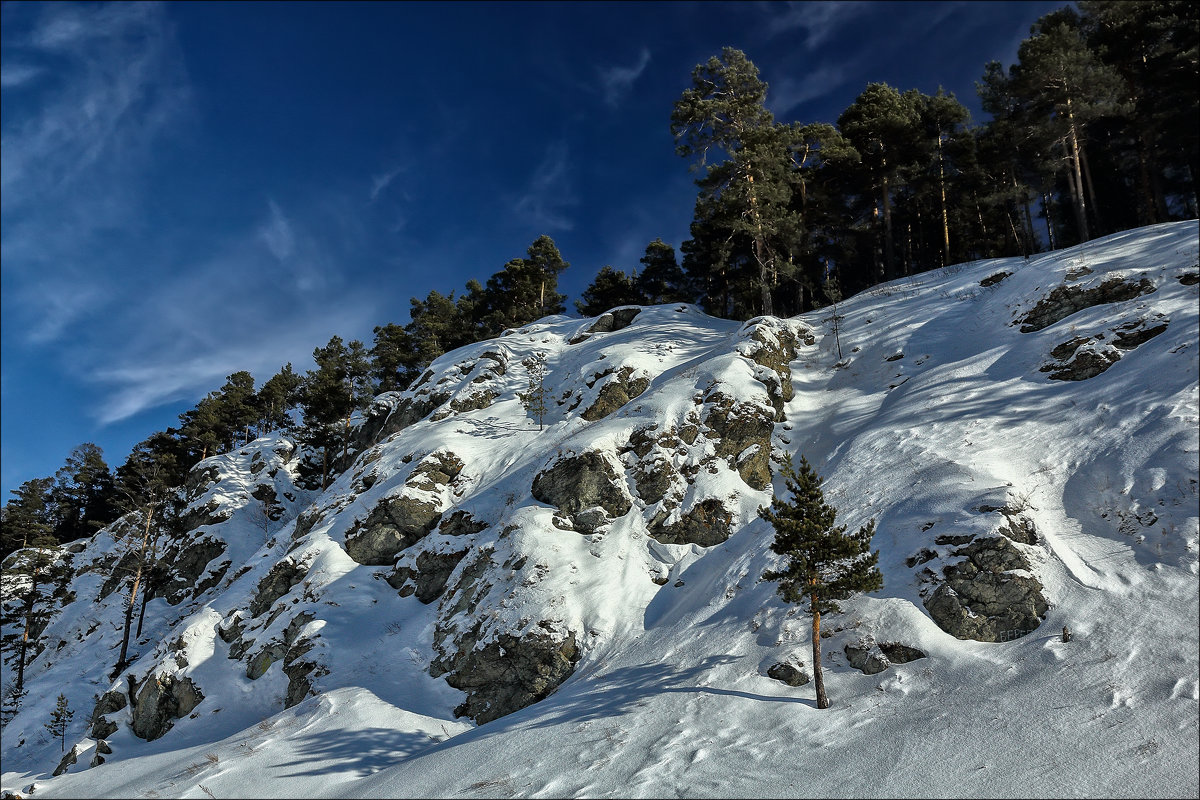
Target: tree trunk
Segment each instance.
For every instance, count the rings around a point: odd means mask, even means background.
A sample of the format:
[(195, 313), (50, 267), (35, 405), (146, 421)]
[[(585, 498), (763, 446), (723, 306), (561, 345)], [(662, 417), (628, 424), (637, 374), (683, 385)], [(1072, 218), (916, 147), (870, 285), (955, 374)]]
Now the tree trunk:
[(884, 280), (888, 281), (895, 277), (894, 244), (889, 186), (886, 171), (886, 161), (884, 165), (885, 170), (882, 176), (882, 189), (881, 193), (883, 216), (884, 238)]
[(1067, 99), (1067, 108), (1069, 153), (1071, 166), (1068, 183), (1072, 183), (1075, 202), (1076, 218), (1081, 242), (1089, 241), (1090, 237), (1088, 230), (1086, 200), (1084, 194), (1082, 175), (1079, 140), (1070, 99)]
[(1049, 249), (1053, 252), (1056, 248), (1056, 244), (1053, 230), (1053, 226), (1051, 216), (1051, 206), (1052, 200), (1048, 193), (1042, 192), (1044, 215), (1046, 222)]
[(1100, 211), (1100, 207), (1096, 199), (1093, 180), (1091, 174), (1088, 160), (1086, 156), (1086, 148), (1080, 146), (1080, 159), (1082, 167), (1084, 182), (1087, 189), (1087, 197), (1091, 210), (1097, 233), (1102, 235), (1106, 229), (1106, 227)]
[(23, 681), (29, 636), (38, 586), (36, 566), (35, 564), (32, 587), (26, 601), (25, 614), (25, 625), (20, 646), (16, 682), (16, 690), (21, 691), (23, 687)]
[(132, 619), (145, 562), (146, 555), (153, 519), (157, 509), (152, 507), (147, 510), (145, 527), (133, 582), (130, 591), (125, 612), (122, 643), (117, 665), (114, 669), (114, 676), (124, 670), (127, 665), (126, 660), (132, 625)]
[(755, 258), (759, 266), (760, 300), (763, 315), (773, 315), (774, 311), (771, 293), (771, 284), (768, 266), (770, 259), (767, 253), (765, 238), (761, 216), (757, 204), (757, 197), (754, 185), (754, 178), (747, 167), (747, 178), (749, 189), (751, 214), (755, 225), (754, 247), (755, 251)]
[(950, 245), (944, 171), (943, 140), (939, 131), (938, 142), (939, 180), (940, 189), (943, 235), (943, 257), (941, 266), (946, 267), (950, 262)]
[[(813, 610), (812, 639), (812, 649), (814, 673), (814, 679), (818, 709), (827, 709), (830, 705), (825, 691), (822, 668), (820, 634), (820, 612)], [(810, 599), (814, 608), (818, 607), (818, 599), (814, 594)]]

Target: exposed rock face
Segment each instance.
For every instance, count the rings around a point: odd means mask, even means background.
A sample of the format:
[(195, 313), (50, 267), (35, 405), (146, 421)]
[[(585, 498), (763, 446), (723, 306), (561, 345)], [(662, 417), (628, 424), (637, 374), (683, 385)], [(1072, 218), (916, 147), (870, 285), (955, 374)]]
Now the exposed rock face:
[(160, 737), (171, 728), (175, 719), (179, 719), (190, 713), (203, 700), (203, 695), (189, 678), (164, 675), (152, 677), (144, 683), (137, 696), (137, 701), (132, 714), (132, 731), (141, 738), (150, 741)]
[(225, 551), (225, 543), (213, 538), (204, 538), (180, 548), (169, 549), (159, 563), (168, 568), (169, 579), (160, 591), (170, 605), (176, 605), (195, 594), (198, 579), (210, 562)]
[(506, 633), (482, 648), (459, 653), (446, 680), (451, 686), (468, 692), (467, 700), (454, 710), (456, 716), (468, 716), (481, 725), (518, 710), (545, 698), (572, 674), (580, 655), (575, 633), (571, 632), (561, 639), (549, 634), (534, 632), (519, 638)]
[(565, 457), (535, 477), (532, 486), (533, 497), (539, 501), (556, 507), (570, 515), (594, 507), (600, 507), (611, 517), (621, 517), (631, 509), (632, 504), (621, 484), (624, 480), (602, 452), (590, 450), (577, 455)]
[(438, 528), (439, 533), (450, 536), (461, 536), (477, 533), (487, 528), (489, 524), (474, 519), (468, 512), (459, 510), (443, 518)]
[(78, 755), (78, 744), (66, 752), (52, 773), (52, 777), (56, 777), (64, 773), (73, 765), (77, 763)]
[(401, 495), (382, 500), (370, 514), (359, 529), (347, 536), (345, 547), (347, 554), (358, 563), (366, 565), (387, 565), (393, 563), (397, 554), (418, 541), (433, 530), (442, 515), (436, 502)]
[(652, 521), (648, 528), (649, 534), (658, 541), (667, 544), (695, 544), (706, 547), (722, 543), (731, 536), (733, 515), (724, 506), (720, 500), (712, 498), (697, 503), (676, 522), (668, 525), (663, 524), (657, 520)]
[[(1036, 527), (1031, 519), (1024, 515), (1022, 507), (1010, 505), (999, 507), (985, 505), (978, 508), (980, 512), (987, 513), (998, 512), (1004, 517), (1005, 523), (998, 528), (997, 532), (1013, 541), (1028, 545), (1036, 545), (1038, 541)], [(959, 544), (967, 542), (956, 542)]]
[(943, 571), (945, 581), (923, 603), (938, 626), (958, 638), (994, 642), (1009, 631), (1030, 631), (1038, 627), (1048, 610), (1040, 582), (1034, 578), (1013, 574), (1013, 570), (1029, 571), (1029, 564), (1021, 553), (1004, 537), (980, 538), (952, 554), (966, 557), (966, 561), (946, 567)]
[(125, 693), (118, 690), (111, 690), (101, 695), (91, 715), (92, 724), (90, 736), (95, 739), (105, 739), (113, 733), (117, 731), (119, 726), (114, 722), (108, 719), (106, 715), (113, 714), (125, 708), (128, 704), (128, 699)]
[(1072, 286), (1057, 286), (1020, 320), (1022, 333), (1041, 330), (1081, 310), (1098, 305), (1129, 300), (1155, 291), (1153, 284), (1144, 278), (1137, 282), (1127, 281), (1115, 276), (1106, 280), (1098, 286), (1088, 289)]
[(1120, 360), (1123, 353), (1132, 350), (1165, 331), (1168, 326), (1164, 318), (1159, 318), (1137, 320), (1118, 325), (1107, 332), (1112, 338), (1106, 342), (1106, 333), (1101, 333), (1094, 336), (1076, 336), (1051, 349), (1050, 356), (1055, 360), (1042, 366), (1039, 371), (1051, 373), (1050, 379), (1075, 381), (1089, 379), (1104, 372), (1113, 364)]
[(362, 523), (347, 535), (345, 546), (347, 554), (358, 563), (366, 565), (388, 565), (393, 563), (397, 554), (426, 536), (436, 527), (441, 517), (441, 504), (436, 495), (437, 490), (452, 483), (462, 471), (463, 463), (454, 453), (446, 451), (437, 451), (422, 460), (410, 475), (400, 493), (381, 500)]
[(980, 281), (980, 285), (985, 288), (996, 285), (1006, 278), (1010, 276), (1012, 273), (1008, 271), (1001, 271), (985, 278)]
[(599, 379), (612, 375), (602, 386), (598, 397), (594, 404), (584, 411), (581, 416), (588, 421), (594, 421), (604, 418), (644, 392), (651, 382), (645, 376), (633, 377), (635, 370), (631, 367), (624, 367), (614, 375), (610, 372), (602, 374)]
[(809, 683), (811, 679), (804, 669), (802, 664), (794, 664), (786, 662), (780, 662), (771, 666), (767, 672), (768, 677), (782, 682), (794, 688)]
[(277, 563), (259, 583), (255, 595), (251, 600), (249, 608), (252, 617), (257, 617), (269, 609), (280, 598), (287, 594), (291, 588), (301, 581), (306, 571), (306, 567), (297, 564), (290, 560), (286, 559)]
[(845, 645), (844, 652), (850, 665), (867, 675), (876, 674), (887, 669), (890, 664), (886, 657), (878, 646)]
[(448, 579), (468, 551), (464, 549), (460, 551), (444, 553), (434, 552), (423, 552), (417, 555), (412, 565), (402, 564), (386, 578), (387, 582), (399, 591), (400, 596), (406, 597), (414, 594), (421, 603), (429, 604), (440, 597), (444, 590)]
[(861, 643), (857, 645), (846, 645), (844, 651), (850, 665), (867, 675), (876, 674), (885, 670), (893, 664), (901, 664), (926, 657), (925, 653), (919, 649), (895, 642), (877, 644), (871, 643)]
[(770, 443), (775, 421), (774, 417), (763, 408), (753, 403), (739, 402), (718, 391), (705, 400), (713, 405), (703, 421), (716, 437), (714, 443), (717, 456), (725, 458), (750, 487), (761, 491), (771, 485), (770, 454)]
[(780, 325), (778, 321), (766, 318), (761, 320), (752, 320), (746, 323), (746, 329), (750, 332), (748, 341), (739, 345), (738, 351), (764, 369), (756, 371), (756, 377), (767, 389), (775, 414), (775, 421), (784, 422), (784, 405), (794, 397), (790, 364), (797, 357), (797, 345), (799, 341), (810, 346), (815, 343), (815, 336), (808, 329), (801, 329), (800, 338), (788, 327)]

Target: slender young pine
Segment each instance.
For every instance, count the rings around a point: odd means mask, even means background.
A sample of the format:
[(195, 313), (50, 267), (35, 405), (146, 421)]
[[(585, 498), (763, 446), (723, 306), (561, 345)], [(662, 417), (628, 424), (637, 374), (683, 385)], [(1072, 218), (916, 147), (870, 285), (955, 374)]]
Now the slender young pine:
[(879, 552), (870, 552), (870, 542), (875, 530), (874, 518), (853, 534), (847, 534), (845, 525), (835, 526), (837, 510), (825, 502), (821, 486), (822, 480), (803, 457), (798, 472), (788, 454), (782, 470), (788, 495), (787, 499), (776, 496), (769, 507), (759, 508), (759, 516), (772, 524), (776, 532), (771, 550), (788, 559), (783, 569), (764, 572), (764, 580), (779, 581), (777, 592), (787, 602), (807, 605), (805, 609), (812, 617), (812, 655), (818, 709), (826, 709), (830, 706), (824, 687), (821, 659), (820, 634), (821, 614), (840, 611), (839, 602), (858, 592), (871, 592), (883, 587), (882, 575), (877, 567)]
[(60, 739), (61, 751), (65, 751), (65, 736), (71, 719), (75, 712), (69, 708), (67, 699), (64, 694), (60, 693), (57, 699), (56, 708), (51, 714), (50, 722), (43, 725), (54, 736)]

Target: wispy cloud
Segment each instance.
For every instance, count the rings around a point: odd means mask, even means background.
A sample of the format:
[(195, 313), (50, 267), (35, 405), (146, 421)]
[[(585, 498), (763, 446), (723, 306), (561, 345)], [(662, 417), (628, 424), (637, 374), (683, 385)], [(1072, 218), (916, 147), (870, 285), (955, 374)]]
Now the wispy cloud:
[(0, 213), (4, 214), (0, 246), (7, 278), (3, 312), (22, 318), (29, 341), (44, 342), (65, 334), (88, 313), (100, 313), (96, 299), (116, 297), (104, 280), (119, 257), (110, 245), (113, 232), (136, 230), (144, 216), (139, 186), (152, 151), (187, 113), (188, 89), (177, 45), (160, 5), (139, 3), (96, 6), (48, 4), (26, 8), (33, 23), (19, 29), (6, 18), (5, 49), (17, 58), (43, 59), (54, 65), (52, 80), (38, 80), (16, 61), (5, 65), (5, 86), (20, 85), (21, 92), (7, 99), (0, 152)]
[(258, 236), (265, 244), (276, 260), (282, 263), (287, 261), (295, 251), (295, 236), (291, 224), (278, 205), (274, 200), (269, 200), (269, 218), (258, 228)]
[(44, 72), (41, 68), (28, 64), (17, 62), (3, 64), (0, 68), (0, 87), (7, 89), (13, 89), (29, 83)]
[(809, 1), (805, 2), (768, 3), (761, 6), (767, 12), (766, 29), (768, 36), (777, 36), (799, 30), (805, 32), (804, 46), (810, 50), (819, 47), (836, 32), (865, 10), (869, 10), (870, 2), (843, 2)]
[(605, 102), (612, 107), (617, 107), (649, 64), (651, 59), (651, 54), (648, 48), (642, 47), (636, 62), (628, 66), (616, 66), (600, 69), (600, 82)]
[(569, 171), (570, 167), (568, 146), (559, 140), (548, 147), (543, 158), (533, 172), (522, 195), (514, 202), (513, 207), (517, 214), (540, 230), (570, 230), (574, 228), (574, 223), (567, 211), (578, 203), (571, 186)]
[(773, 114), (779, 118), (800, 104), (825, 96), (840, 87), (847, 79), (845, 69), (839, 64), (826, 64), (814, 71), (797, 77), (788, 75), (772, 80), (769, 85), (766, 104)]
[(375, 202), (394, 180), (398, 176), (405, 171), (406, 166), (399, 166), (392, 169), (376, 175), (372, 177), (372, 184), (369, 197), (370, 202)]

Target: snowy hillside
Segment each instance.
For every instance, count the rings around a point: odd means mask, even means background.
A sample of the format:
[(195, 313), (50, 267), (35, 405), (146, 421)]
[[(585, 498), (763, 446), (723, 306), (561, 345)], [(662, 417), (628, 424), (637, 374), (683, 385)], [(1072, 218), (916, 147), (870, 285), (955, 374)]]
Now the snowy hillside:
[[(381, 395), (357, 424), (358, 455), (324, 493), (299, 488), (296, 445), (276, 436), (200, 463), (188, 486), (190, 526), (164, 554), (171, 590), (149, 602), (135, 661), (114, 681), (125, 593), (110, 579), (120, 553), (109, 530), (61, 555), (73, 571), (25, 675), (29, 695), (2, 733), (3, 790), (34, 797), (848, 796), (1197, 796), (1200, 792), (1200, 326), (1196, 222), (1132, 230), (1056, 253), (959, 265), (878, 286), (831, 309), (787, 319), (718, 320), (685, 305), (618, 309), (597, 319), (553, 317), (440, 357), (410, 391)], [(852, 529), (874, 518), (884, 587), (825, 619), (824, 672), (832, 709), (816, 710), (811, 682), (793, 686), (767, 675), (779, 663), (811, 676), (810, 621), (759, 578), (777, 564), (770, 525), (758, 519), (783, 454), (804, 455), (825, 479), (825, 495)], [(519, 399), (539, 358), (547, 367), (544, 430)], [(44, 727), (61, 691), (76, 711), (65, 742), (74, 764)], [(12, 682), (14, 653), (6, 643), (3, 682)]]

